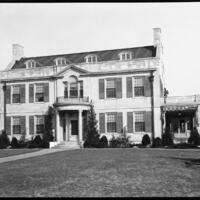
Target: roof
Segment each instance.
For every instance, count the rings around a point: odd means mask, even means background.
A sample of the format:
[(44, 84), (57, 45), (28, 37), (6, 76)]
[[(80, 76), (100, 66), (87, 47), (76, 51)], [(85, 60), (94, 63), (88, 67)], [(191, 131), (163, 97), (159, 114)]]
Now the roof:
[(52, 66), (56, 64), (55, 63), (54, 60), (59, 57), (63, 57), (67, 59), (67, 64), (72, 63), (76, 64), (85, 62), (85, 56), (90, 55), (88, 54), (93, 54), (97, 55), (98, 59), (99, 62), (106, 61), (108, 61), (119, 60), (118, 55), (120, 52), (124, 51), (128, 51), (132, 52), (133, 56), (133, 58), (140, 58), (155, 57), (156, 53), (156, 48), (152, 45), (153, 46), (149, 46), (130, 48), (117, 49), (109, 50), (96, 51), (79, 53), (66, 54), (54, 55), (35, 57), (25, 57), (21, 58), (18, 62), (17, 60), (11, 69), (16, 69), (25, 68), (25, 64), (24, 64), (26, 61), (31, 59), (36, 61), (36, 67)]

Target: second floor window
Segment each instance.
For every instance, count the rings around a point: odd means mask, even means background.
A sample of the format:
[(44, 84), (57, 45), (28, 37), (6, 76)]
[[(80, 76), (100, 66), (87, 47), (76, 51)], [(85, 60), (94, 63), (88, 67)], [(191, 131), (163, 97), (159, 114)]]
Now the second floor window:
[(116, 98), (116, 88), (115, 79), (109, 79), (111, 80), (107, 80), (107, 86), (106, 90), (107, 98)]
[(36, 84), (36, 95), (35, 93), (36, 102), (43, 102), (44, 100), (44, 85), (42, 84)]
[(14, 103), (20, 103), (20, 86), (13, 86), (12, 102)]
[(135, 115), (135, 132), (144, 132), (145, 130), (145, 121), (144, 116), (145, 118), (144, 112), (136, 112)]
[(77, 82), (72, 82), (74, 83), (70, 83), (70, 96), (71, 98), (75, 98), (78, 97), (78, 87)]
[(134, 80), (134, 90), (135, 96), (144, 96), (144, 88), (143, 77), (135, 77)]
[(20, 121), (20, 117), (13, 117), (13, 134), (20, 134), (21, 132)]
[(107, 114), (107, 132), (116, 132), (116, 115), (114, 114)]
[(36, 133), (39, 134), (44, 133), (44, 116), (36, 116)]

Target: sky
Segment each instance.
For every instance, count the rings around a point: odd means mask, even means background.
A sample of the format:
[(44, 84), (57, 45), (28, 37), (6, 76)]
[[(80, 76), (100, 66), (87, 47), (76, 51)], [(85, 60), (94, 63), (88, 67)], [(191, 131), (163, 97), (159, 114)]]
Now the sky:
[(166, 86), (170, 96), (191, 95), (200, 94), (200, 66), (199, 62), (200, 54), (199, 50), (200, 44), (200, 2), (194, 2), (192, 3), (0, 3), (0, 70), (4, 70), (12, 58), (12, 44), (17, 43), (23, 45), (25, 57), (39, 56), (81, 52), (88, 51), (103, 50), (153, 45), (153, 28), (157, 27), (161, 27), (164, 56), (165, 74)]

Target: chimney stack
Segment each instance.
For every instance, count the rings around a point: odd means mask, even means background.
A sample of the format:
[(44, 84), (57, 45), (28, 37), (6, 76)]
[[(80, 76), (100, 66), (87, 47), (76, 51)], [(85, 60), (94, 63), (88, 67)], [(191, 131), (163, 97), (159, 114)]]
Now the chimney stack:
[(12, 47), (13, 55), (13, 59), (14, 61), (19, 60), (24, 56), (24, 47), (18, 44), (13, 44)]
[(161, 44), (161, 29), (159, 28), (153, 28), (153, 32), (154, 36), (153, 34), (154, 42), (154, 46), (157, 46)]

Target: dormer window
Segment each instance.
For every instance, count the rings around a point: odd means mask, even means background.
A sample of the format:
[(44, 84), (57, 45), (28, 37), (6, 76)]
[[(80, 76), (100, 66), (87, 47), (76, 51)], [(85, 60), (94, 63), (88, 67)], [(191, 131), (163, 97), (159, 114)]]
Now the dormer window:
[(32, 60), (28, 60), (25, 64), (26, 64), (26, 68), (29, 69), (37, 67), (36, 66), (36, 61)]
[(95, 55), (88, 55), (85, 57), (86, 63), (96, 63), (97, 61), (97, 56)]
[(62, 57), (58, 58), (55, 60), (56, 65), (59, 66), (66, 65), (66, 59)]
[(124, 61), (127, 60), (131, 60), (132, 58), (132, 53), (130, 52), (122, 52), (119, 54), (120, 60)]

